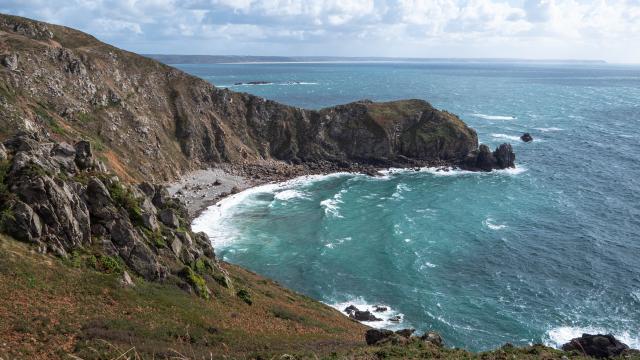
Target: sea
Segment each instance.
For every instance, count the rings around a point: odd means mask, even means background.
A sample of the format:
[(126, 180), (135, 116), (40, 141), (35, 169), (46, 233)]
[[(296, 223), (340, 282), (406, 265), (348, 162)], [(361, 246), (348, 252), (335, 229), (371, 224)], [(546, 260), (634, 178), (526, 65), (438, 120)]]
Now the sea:
[[(487, 173), (432, 169), (409, 170), (389, 169), (376, 177), (347, 173), (314, 176), (253, 188), (226, 199), (194, 221), (194, 229), (209, 234), (220, 259), (240, 265), (341, 310), (351, 303), (364, 310), (381, 304), (389, 309), (374, 315), (383, 319), (366, 325), (393, 329), (410, 328), (439, 331), (447, 345), (479, 352), (509, 343), (520, 345), (542, 343), (556, 347), (583, 333), (611, 333), (632, 347), (640, 347), (640, 66), (608, 64), (445, 62), (302, 63), (269, 63), (174, 65), (219, 87), (253, 94), (290, 105), (315, 109), (366, 99), (381, 101), (412, 98), (424, 99), (437, 108), (455, 113), (478, 132), (479, 141), (493, 147), (506, 142), (514, 146), (517, 168)], [(527, 131), (535, 140), (526, 144), (518, 138)]]

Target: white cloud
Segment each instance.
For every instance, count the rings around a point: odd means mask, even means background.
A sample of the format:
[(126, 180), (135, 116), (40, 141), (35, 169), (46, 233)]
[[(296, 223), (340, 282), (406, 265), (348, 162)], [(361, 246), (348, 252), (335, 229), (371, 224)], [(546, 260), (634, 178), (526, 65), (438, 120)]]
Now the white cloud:
[(201, 53), (226, 53), (240, 51), (245, 54), (274, 54), (277, 50), (289, 54), (436, 56), (497, 56), (554, 58), (560, 55), (597, 58), (606, 57), (610, 60), (640, 62), (640, 0), (340, 0), (85, 0), (63, 1), (27, 0), (5, 0), (0, 3), (0, 11), (31, 17), (79, 28), (95, 34), (108, 41), (135, 51), (184, 52), (189, 45)]

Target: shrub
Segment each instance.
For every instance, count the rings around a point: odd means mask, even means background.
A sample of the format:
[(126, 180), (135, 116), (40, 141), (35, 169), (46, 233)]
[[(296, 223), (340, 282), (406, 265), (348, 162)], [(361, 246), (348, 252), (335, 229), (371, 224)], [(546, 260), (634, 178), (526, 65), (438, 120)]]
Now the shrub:
[(239, 298), (249, 305), (252, 305), (252, 301), (250, 293), (246, 290), (244, 289), (240, 289), (236, 294)]
[(95, 268), (100, 271), (110, 274), (122, 274), (124, 271), (124, 266), (119, 258), (105, 255), (98, 255)]

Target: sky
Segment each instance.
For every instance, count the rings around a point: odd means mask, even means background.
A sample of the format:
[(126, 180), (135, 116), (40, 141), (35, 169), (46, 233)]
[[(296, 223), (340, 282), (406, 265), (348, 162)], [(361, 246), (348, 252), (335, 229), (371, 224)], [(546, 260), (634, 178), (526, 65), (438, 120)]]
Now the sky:
[(110, 44), (139, 53), (235, 55), (330, 56), (372, 56), (407, 57), (566, 59), (586, 59), (622, 63), (640, 63), (640, 0), (325, 0), (65, 0), (0, 0), (0, 12), (18, 15), (76, 28), (89, 33)]

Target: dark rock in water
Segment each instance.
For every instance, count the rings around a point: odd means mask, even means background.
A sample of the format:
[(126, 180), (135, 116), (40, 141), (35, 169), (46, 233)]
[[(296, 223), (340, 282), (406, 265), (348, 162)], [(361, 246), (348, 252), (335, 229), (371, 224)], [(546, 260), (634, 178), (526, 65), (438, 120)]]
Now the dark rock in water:
[(388, 310), (388, 307), (382, 306), (375, 306), (374, 308), (374, 312), (384, 312)]
[(360, 311), (357, 307), (353, 305), (350, 305), (344, 309), (344, 312), (348, 314), (351, 314), (357, 312), (355, 311)]
[(533, 141), (533, 137), (528, 133), (524, 133), (520, 138), (523, 142), (529, 142)]
[(469, 153), (461, 165), (463, 169), (474, 171), (489, 171), (496, 169), (515, 168), (515, 155), (510, 144), (503, 143), (492, 153), (487, 145), (481, 144), (478, 149)]
[(394, 322), (400, 322), (402, 319), (403, 318), (399, 315), (398, 315), (391, 317), (389, 320), (389, 321)]
[(499, 146), (493, 154), (495, 159), (497, 163), (497, 167), (500, 169), (511, 168), (515, 168), (515, 155), (511, 145), (506, 143)]
[(439, 347), (441, 347), (445, 344), (441, 336), (436, 332), (428, 331), (430, 332), (426, 332), (419, 338), (424, 342), (430, 343)]
[(415, 329), (400, 329), (402, 330), (397, 330), (395, 333), (406, 338), (410, 338), (415, 331)]
[(596, 335), (584, 334), (579, 338), (575, 338), (562, 346), (562, 350), (567, 351), (573, 351), (590, 356), (601, 358), (615, 357), (623, 353), (624, 351), (630, 348), (625, 344), (616, 339), (613, 335), (606, 335), (598, 334)]
[(356, 310), (349, 316), (352, 318), (359, 321), (382, 321), (382, 319), (378, 318), (375, 316), (369, 311), (362, 311)]
[(374, 345), (385, 339), (386, 339), (395, 335), (394, 331), (383, 329), (369, 329), (365, 334), (365, 338), (367, 345)]

